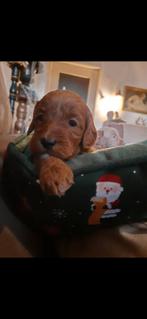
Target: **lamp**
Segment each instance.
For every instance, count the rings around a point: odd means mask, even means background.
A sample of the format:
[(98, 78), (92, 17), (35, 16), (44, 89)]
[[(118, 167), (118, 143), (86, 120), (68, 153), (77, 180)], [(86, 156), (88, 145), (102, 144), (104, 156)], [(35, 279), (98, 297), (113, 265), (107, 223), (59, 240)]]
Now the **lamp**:
[(107, 112), (111, 111), (116, 112), (121, 112), (122, 108), (123, 100), (123, 96), (121, 95), (121, 91), (119, 87), (116, 91), (117, 92), (113, 95), (108, 95), (104, 96), (101, 90), (99, 90), (99, 96), (100, 98), (98, 104), (97, 111), (99, 115), (103, 118), (106, 116)]
[(121, 95), (121, 90), (119, 89), (117, 89), (115, 94), (113, 102), (114, 102), (114, 109), (112, 109), (116, 112), (120, 112), (122, 110), (123, 98), (122, 93)]
[(104, 96), (100, 90), (99, 89), (99, 94), (101, 99), (105, 97)]
[(116, 95), (122, 96), (121, 95), (121, 91), (122, 90), (118, 89), (115, 94)]

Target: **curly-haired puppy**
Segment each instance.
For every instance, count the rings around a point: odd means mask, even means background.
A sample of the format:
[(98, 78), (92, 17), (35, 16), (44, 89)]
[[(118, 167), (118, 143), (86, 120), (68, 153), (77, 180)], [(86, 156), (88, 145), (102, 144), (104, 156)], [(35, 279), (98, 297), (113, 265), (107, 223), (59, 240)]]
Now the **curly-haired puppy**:
[(34, 161), (37, 167), (39, 174), (40, 185), (44, 191), (51, 195), (63, 196), (74, 182), (73, 173), (70, 167), (65, 162), (82, 152), (88, 151), (95, 142), (97, 134), (94, 124), (91, 112), (80, 96), (73, 92), (65, 90), (56, 90), (51, 92), (50, 92), (41, 99), (36, 105), (34, 110), (33, 119), (28, 132), (35, 131), (30, 142), (30, 148), (33, 155)]

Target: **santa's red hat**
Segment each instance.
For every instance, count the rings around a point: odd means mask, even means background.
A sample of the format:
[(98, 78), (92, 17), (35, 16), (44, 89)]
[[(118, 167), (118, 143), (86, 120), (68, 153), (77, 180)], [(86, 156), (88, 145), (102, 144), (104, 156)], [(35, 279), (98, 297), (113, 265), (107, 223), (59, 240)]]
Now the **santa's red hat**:
[(111, 182), (115, 183), (122, 184), (122, 180), (121, 180), (120, 176), (111, 174), (106, 174), (104, 175), (103, 175), (99, 178), (97, 182)]

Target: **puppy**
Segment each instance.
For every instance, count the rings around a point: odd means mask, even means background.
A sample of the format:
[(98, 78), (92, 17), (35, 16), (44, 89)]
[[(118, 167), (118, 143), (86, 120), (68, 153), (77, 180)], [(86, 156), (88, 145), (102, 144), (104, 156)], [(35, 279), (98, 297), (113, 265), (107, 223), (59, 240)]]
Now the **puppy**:
[(41, 188), (50, 195), (63, 196), (65, 193), (71, 186), (74, 182), (73, 172), (66, 163), (66, 161), (74, 157), (80, 153), (90, 151), (90, 149), (95, 142), (97, 136), (97, 132), (94, 124), (92, 115), (89, 109), (81, 97), (72, 91), (62, 90), (57, 90), (50, 92), (46, 95), (37, 103), (35, 107), (32, 121), (28, 131), (28, 134), (34, 131), (34, 133), (30, 142), (30, 148), (38, 171)]

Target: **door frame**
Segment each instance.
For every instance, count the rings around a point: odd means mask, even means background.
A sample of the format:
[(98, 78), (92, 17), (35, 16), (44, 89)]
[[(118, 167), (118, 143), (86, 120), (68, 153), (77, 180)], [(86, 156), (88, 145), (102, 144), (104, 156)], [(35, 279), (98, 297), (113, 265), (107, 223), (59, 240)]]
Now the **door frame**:
[(89, 85), (87, 99), (87, 104), (90, 109), (94, 113), (98, 91), (99, 82), (101, 69), (98, 67), (93, 66), (82, 62), (60, 62), (56, 61), (54, 62), (48, 62), (48, 66), (47, 77), (48, 79), (46, 85), (46, 89), (45, 87), (46, 92), (52, 91), (57, 89), (58, 87), (60, 73), (64, 73), (70, 75), (82, 77), (89, 79)]

